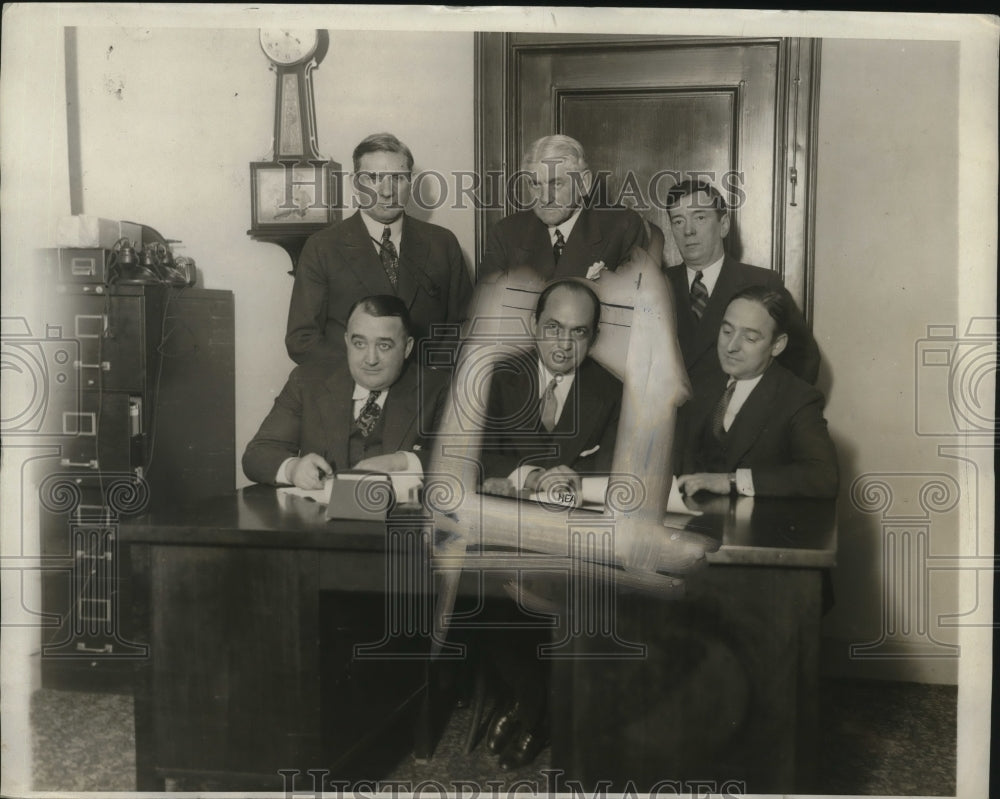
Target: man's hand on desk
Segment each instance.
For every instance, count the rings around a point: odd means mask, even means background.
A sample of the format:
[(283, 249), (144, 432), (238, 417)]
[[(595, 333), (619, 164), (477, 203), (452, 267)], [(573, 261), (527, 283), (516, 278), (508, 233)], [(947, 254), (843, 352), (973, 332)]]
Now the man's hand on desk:
[(530, 473), (525, 480), (525, 489), (529, 492), (537, 492), (562, 504), (578, 507), (582, 504), (582, 480), (579, 474), (567, 466), (560, 465), (547, 470), (538, 469)]
[(486, 479), (483, 483), (481, 489), (482, 494), (486, 494), (509, 497), (517, 497), (518, 493), (516, 488), (511, 480), (506, 478), (491, 477)]
[(730, 476), (723, 473), (694, 473), (677, 477), (676, 482), (680, 491), (687, 496), (692, 496), (700, 491), (706, 491), (714, 494), (729, 495), (732, 490)]
[(294, 459), (286, 466), (286, 473), (290, 481), (299, 488), (310, 490), (322, 488), (324, 479), (333, 474), (333, 469), (327, 461), (316, 453), (311, 453)]

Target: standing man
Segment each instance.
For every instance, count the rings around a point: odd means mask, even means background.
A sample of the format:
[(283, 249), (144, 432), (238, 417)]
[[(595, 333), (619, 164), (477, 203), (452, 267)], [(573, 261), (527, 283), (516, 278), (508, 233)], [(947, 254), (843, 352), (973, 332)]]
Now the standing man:
[(422, 473), (422, 461), (427, 451), (421, 434), (433, 429), (445, 394), (443, 374), (427, 371), (419, 379), (417, 365), (407, 362), (414, 345), (410, 319), (402, 299), (391, 295), (378, 295), (359, 299), (347, 313), (347, 328), (342, 338), (347, 355), (335, 361), (314, 361), (296, 367), (242, 457), (243, 471), (251, 481), (269, 484), (293, 484), (304, 489), (321, 488), (324, 479), (336, 471), (355, 467), (387, 472), (402, 471)]
[(376, 294), (396, 295), (403, 301), (414, 324), (414, 334), (418, 342), (429, 335), (431, 324), (462, 321), (471, 295), (471, 281), (456, 237), (447, 229), (411, 218), (404, 212), (409, 199), (413, 157), (409, 149), (390, 133), (368, 135), (353, 152), (355, 206), (361, 209), (351, 217), (311, 236), (305, 243), (297, 266), (288, 315), (286, 346), (289, 356), (298, 363), (319, 358), (343, 358), (339, 342), (345, 330), (348, 311), (358, 298)]
[[(496, 365), (488, 399), (481, 461), (484, 476), (482, 492), (507, 496), (552, 492), (562, 498), (572, 493), (571, 504), (580, 505), (582, 474), (610, 472), (621, 404), (622, 384), (588, 356), (600, 321), (600, 301), (583, 280), (565, 279), (549, 285), (538, 298), (533, 318), (534, 348), (529, 352)], [(501, 684), (499, 701), (486, 737), (487, 748), (498, 756), (501, 769), (518, 769), (533, 761), (548, 742), (548, 662), (538, 659), (538, 646), (550, 642), (551, 630), (511, 629), (525, 624), (524, 616), (511, 604), (499, 608), (506, 628), (486, 634), (488, 661), (494, 668)]]
[(490, 233), (479, 276), (524, 266), (529, 267), (546, 280), (572, 276), (589, 277), (588, 272), (603, 267), (614, 271), (634, 246), (646, 247), (648, 243), (643, 219), (631, 209), (586, 207), (587, 200), (593, 186), (593, 178), (580, 143), (566, 135), (551, 135), (537, 140), (529, 147), (522, 160), (522, 174), (526, 175), (531, 208), (506, 217), (496, 224)]
[(670, 282), (675, 304), (678, 337), (685, 364), (695, 392), (721, 379), (722, 371), (716, 351), (716, 343), (723, 314), (731, 298), (742, 289), (749, 286), (763, 286), (786, 294), (790, 309), (788, 324), (788, 343), (780, 358), (782, 364), (796, 375), (809, 383), (814, 383), (818, 375), (819, 361), (818, 347), (801, 314), (784, 288), (780, 276), (774, 271), (738, 262), (726, 255), (723, 243), (730, 230), (730, 218), (725, 200), (714, 187), (703, 181), (685, 180), (672, 187), (667, 196), (666, 203), (673, 236), (684, 261), (681, 265), (668, 267), (665, 272)]
[(777, 360), (788, 344), (786, 326), (792, 310), (786, 292), (755, 285), (741, 291), (728, 303), (717, 339), (718, 358), (728, 381), (718, 392), (694, 400), (688, 426), (684, 434), (678, 487), (688, 495), (703, 491), (718, 494), (797, 497), (836, 497), (839, 476), (836, 455), (823, 414), (824, 398), (820, 392), (782, 367)]

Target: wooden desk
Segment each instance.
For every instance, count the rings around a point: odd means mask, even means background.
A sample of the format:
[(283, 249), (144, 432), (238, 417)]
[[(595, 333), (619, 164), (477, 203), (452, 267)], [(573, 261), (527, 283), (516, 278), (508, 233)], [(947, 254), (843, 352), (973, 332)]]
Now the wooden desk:
[(670, 599), (626, 588), (615, 590), (614, 631), (619, 641), (644, 647), (640, 658), (599, 658), (609, 645), (605, 637), (574, 636), (552, 665), (552, 767), (562, 771), (561, 779), (583, 784), (591, 792), (602, 781), (620, 791), (725, 794), (803, 792), (813, 788), (818, 728), (818, 684), (822, 567), (834, 566), (836, 550), (835, 510), (833, 501), (718, 498), (697, 504), (706, 514), (698, 517), (670, 517), (669, 523), (721, 537), (722, 548), (709, 555), (710, 566), (688, 576), (683, 599)]
[[(418, 627), (430, 624), (433, 593), (419, 564), (423, 530), (421, 518), (398, 521), (389, 537), (382, 522), (325, 522), (321, 504), (277, 494), (273, 488), (256, 486), (199, 505), (146, 516), (123, 525), (120, 536), (129, 559), (135, 641), (149, 643), (149, 658), (137, 662), (135, 700), (137, 787), (140, 791), (163, 790), (165, 785), (183, 790), (285, 790), (281, 769), (328, 769), (342, 777), (359, 768), (359, 778), (388, 767), (368, 757), (386, 748), (366, 746), (421, 698), (426, 676), (428, 637)], [(354, 660), (353, 647), (383, 640), (387, 624), (403, 625), (381, 651), (394, 659)], [(415, 564), (416, 572), (387, 577), (387, 543), (403, 554), (395, 561)], [(389, 604), (401, 597), (385, 587), (398, 577), (408, 581), (405, 607)], [(312, 788), (305, 775), (303, 789)]]
[[(165, 778), (186, 789), (285, 790), (279, 770), (329, 769), (335, 777), (377, 778), (379, 765), (363, 758), (366, 744), (422, 696), (433, 596), (429, 562), (421, 550), (424, 528), (418, 517), (392, 525), (393, 535), (379, 522), (324, 522), (322, 507), (258, 486), (190, 508), (152, 515), (122, 525), (120, 537), (127, 550), (134, 614), (133, 640), (150, 644), (150, 657), (137, 664), (135, 705), (138, 790), (163, 790)], [(687, 597), (677, 600), (622, 587), (614, 588), (615, 637), (645, 647), (644, 657), (606, 659), (607, 637), (572, 635), (552, 665), (552, 762), (563, 778), (591, 786), (606, 780), (647, 790), (662, 780), (744, 780), (749, 790), (787, 790), (807, 782), (816, 717), (821, 568), (833, 565), (836, 543), (833, 502), (724, 500), (703, 503), (704, 516), (670, 518), (667, 522), (719, 537), (724, 545), (710, 556), (711, 565), (687, 577)], [(388, 626), (397, 634), (382, 642), (397, 658), (360, 664), (352, 660), (353, 645), (376, 642)], [(387, 576), (387, 540), (402, 571)], [(495, 560), (498, 568), (510, 569), (510, 553)], [(490, 556), (475, 562), (489, 568)], [(390, 581), (405, 589), (387, 591)]]

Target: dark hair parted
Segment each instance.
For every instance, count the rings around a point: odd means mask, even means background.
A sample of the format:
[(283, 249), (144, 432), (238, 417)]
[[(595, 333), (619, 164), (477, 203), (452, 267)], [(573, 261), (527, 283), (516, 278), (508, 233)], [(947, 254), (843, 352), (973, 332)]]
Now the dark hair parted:
[(572, 278), (555, 281), (547, 285), (539, 295), (534, 312), (534, 318), (537, 322), (544, 311), (550, 295), (558, 288), (565, 288), (577, 294), (585, 296), (590, 300), (593, 309), (592, 322), (591, 341), (596, 337), (600, 320), (601, 308), (600, 300), (590, 285), (581, 280)]
[(360, 160), (364, 155), (376, 152), (388, 152), (402, 155), (406, 158), (408, 171), (412, 171), (414, 160), (411, 152), (407, 146), (391, 133), (384, 132), (369, 135), (358, 144), (354, 150), (352, 156), (354, 172), (360, 171)]
[(350, 319), (356, 309), (361, 308), (365, 313), (375, 317), (396, 317), (400, 319), (403, 325), (407, 337), (414, 337), (412, 321), (405, 303), (398, 297), (394, 295), (372, 295), (359, 299), (353, 303), (345, 319)]
[(786, 290), (780, 289), (773, 289), (763, 286), (749, 286), (736, 293), (731, 299), (729, 304), (739, 299), (755, 302), (764, 307), (775, 323), (775, 337), (786, 333), (790, 314), (790, 305), (791, 299)]
[(704, 192), (709, 198), (709, 206), (715, 210), (720, 217), (728, 212), (728, 205), (720, 192), (709, 183), (701, 180), (686, 179), (676, 184), (668, 191), (665, 202), (665, 206), (668, 211), (677, 205), (682, 198)]

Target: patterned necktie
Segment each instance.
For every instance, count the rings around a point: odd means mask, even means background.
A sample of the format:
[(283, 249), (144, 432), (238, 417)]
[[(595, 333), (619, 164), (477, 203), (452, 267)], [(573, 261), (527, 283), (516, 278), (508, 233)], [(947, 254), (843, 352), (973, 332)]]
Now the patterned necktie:
[(382, 392), (379, 390), (371, 390), (369, 395), (359, 415), (356, 423), (359, 430), (365, 438), (373, 431), (381, 413), (381, 409), (377, 401)]
[(398, 254), (395, 246), (391, 239), (391, 230), (387, 225), (384, 229), (380, 245), (380, 258), (384, 269), (393, 289), (397, 289), (398, 279)]
[(728, 406), (734, 392), (736, 385), (736, 380), (731, 380), (719, 401), (713, 413), (712, 430), (714, 437), (719, 441), (724, 440), (726, 433), (724, 422)]
[(557, 383), (557, 379), (553, 378), (547, 386), (540, 400), (540, 418), (543, 425), (547, 431), (551, 432), (554, 428), (556, 424), (557, 401), (555, 395), (555, 390)]
[(702, 272), (698, 270), (691, 286), (690, 293), (691, 310), (699, 321), (701, 319), (709, 299), (709, 294), (702, 280)]
[(558, 263), (565, 245), (565, 240), (561, 231), (557, 229), (555, 231), (555, 240), (553, 246), (553, 251), (554, 261)]

